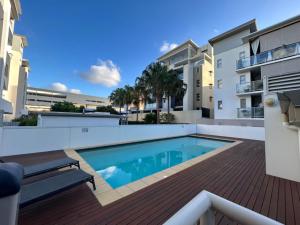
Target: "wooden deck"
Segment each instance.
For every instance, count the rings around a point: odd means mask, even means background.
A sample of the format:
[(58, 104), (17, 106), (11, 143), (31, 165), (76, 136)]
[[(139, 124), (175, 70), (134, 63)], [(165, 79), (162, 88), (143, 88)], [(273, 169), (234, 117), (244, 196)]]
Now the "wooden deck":
[[(32, 205), (20, 210), (19, 224), (23, 225), (60, 224), (74, 224), (78, 225), (101, 224), (161, 224), (175, 213), (196, 195), (204, 189), (288, 225), (300, 224), (300, 183), (265, 175), (265, 163), (264, 142), (243, 139), (243, 143), (189, 168), (104, 207), (100, 205), (89, 188), (83, 185), (44, 201)], [(57, 152), (29, 155), (25, 157), (15, 157), (10, 159), (27, 165), (61, 157), (65, 153), (57, 150)], [(229, 219), (217, 212), (217, 224), (236, 224)]]

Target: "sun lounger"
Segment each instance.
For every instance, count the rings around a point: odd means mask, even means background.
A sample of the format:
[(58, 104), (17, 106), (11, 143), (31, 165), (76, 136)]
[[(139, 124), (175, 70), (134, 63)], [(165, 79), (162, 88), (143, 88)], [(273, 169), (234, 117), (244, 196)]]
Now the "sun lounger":
[(50, 197), (57, 194), (65, 191), (78, 185), (88, 182), (92, 183), (94, 191), (96, 189), (94, 180), (93, 176), (79, 169), (75, 170), (73, 169), (58, 175), (44, 179), (28, 184), (22, 185), (21, 190), (20, 208), (33, 203)]
[(64, 158), (59, 159), (42, 163), (24, 167), (24, 178), (25, 178), (41, 174), (56, 170), (67, 167), (76, 166), (80, 169), (79, 161), (68, 157), (64, 157)]

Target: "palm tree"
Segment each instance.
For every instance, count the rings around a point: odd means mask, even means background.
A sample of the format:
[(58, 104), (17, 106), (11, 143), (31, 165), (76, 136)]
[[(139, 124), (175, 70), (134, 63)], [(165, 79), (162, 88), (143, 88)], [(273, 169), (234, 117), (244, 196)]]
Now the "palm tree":
[(120, 107), (119, 108), (119, 113), (121, 113), (121, 108), (124, 106), (125, 102), (125, 90), (122, 88), (117, 88), (117, 89), (113, 91), (109, 97), (109, 98), (112, 103), (112, 105)]
[(179, 76), (179, 75), (176, 71), (172, 70), (169, 70), (167, 76), (165, 76), (165, 92), (164, 92), (167, 99), (168, 107), (168, 115), (170, 112), (170, 97), (172, 97), (183, 98), (185, 94), (186, 90), (186, 85), (183, 81)]
[(156, 104), (157, 119), (157, 123), (159, 123), (159, 108), (161, 104), (161, 100), (164, 94), (165, 86), (165, 77), (167, 76), (168, 72), (168, 67), (160, 62), (156, 62), (151, 64), (143, 71), (142, 77), (143, 81), (144, 79), (145, 87), (149, 92), (155, 98)]
[(133, 87), (129, 86), (130, 85), (125, 85), (124, 88), (124, 102), (126, 105), (126, 113), (128, 113), (129, 105), (131, 105), (133, 100), (133, 91), (134, 91)]
[(138, 121), (138, 116), (140, 109), (140, 105), (143, 101), (145, 103), (147, 99), (148, 94), (143, 81), (142, 77), (138, 77), (136, 80), (135, 84), (133, 88), (133, 104), (136, 106), (137, 110), (136, 121)]

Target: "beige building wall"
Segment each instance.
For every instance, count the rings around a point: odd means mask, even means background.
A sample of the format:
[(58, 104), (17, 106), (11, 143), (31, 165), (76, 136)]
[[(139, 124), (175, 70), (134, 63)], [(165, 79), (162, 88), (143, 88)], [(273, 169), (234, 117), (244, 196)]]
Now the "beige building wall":
[(4, 83), (5, 75), (5, 70), (7, 59), (8, 52), (11, 50), (11, 45), (12, 45), (14, 29), (15, 20), (18, 19), (21, 13), (20, 3), (19, 0), (0, 0), (0, 96), (2, 96), (2, 92)]
[[(213, 96), (214, 80), (213, 61), (213, 57), (209, 59), (207, 55), (208, 60), (205, 60), (203, 65), (202, 66), (202, 74), (204, 74), (204, 76), (202, 76), (202, 107), (211, 109), (212, 111), (214, 107)], [(210, 114), (213, 115), (213, 113)]]
[(5, 115), (5, 120), (9, 120), (17, 118), (21, 116), (24, 112), (25, 104), (24, 106), (24, 101), (21, 100), (25, 98), (26, 93), (26, 89), (24, 88), (27, 82), (27, 78), (29, 70), (28, 66), (23, 64), (23, 50), (27, 45), (27, 41), (25, 37), (18, 35), (13, 36), (12, 48), (9, 54), (9, 59), (10, 57), (8, 68), (8, 76), (7, 89), (3, 91), (3, 98), (8, 101), (12, 103), (13, 109), (12, 114)]
[[(202, 108), (206, 108), (210, 110), (210, 115), (213, 116), (213, 110), (214, 106), (213, 101), (213, 85), (214, 81), (212, 48), (209, 43), (200, 47), (195, 44), (192, 40), (188, 40), (176, 48), (165, 54), (158, 59), (158, 60), (163, 62), (167, 64), (169, 68), (178, 71), (182, 71), (183, 80), (187, 87), (186, 93), (183, 99), (183, 111), (201, 110)], [(163, 111), (167, 108), (167, 104), (163, 104)]]

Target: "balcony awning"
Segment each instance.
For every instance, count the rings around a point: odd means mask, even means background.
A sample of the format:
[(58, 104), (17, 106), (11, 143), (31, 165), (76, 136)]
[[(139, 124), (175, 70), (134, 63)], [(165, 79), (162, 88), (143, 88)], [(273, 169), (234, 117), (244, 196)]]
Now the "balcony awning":
[(5, 114), (12, 114), (13, 112), (13, 110), (12, 103), (8, 101), (1, 98), (0, 99), (0, 111), (4, 111)]
[(300, 90), (296, 90), (292, 91), (288, 91), (279, 93), (277, 93), (281, 108), (282, 112), (285, 113), (287, 112), (290, 104), (292, 103), (294, 106), (295, 107), (300, 107)]
[(292, 90), (294, 91), (289, 91), (278, 93), (277, 94), (279, 101), (281, 109), (281, 112), (287, 115), (288, 115), (288, 120), (289, 124), (293, 125), (300, 126), (300, 90)]

